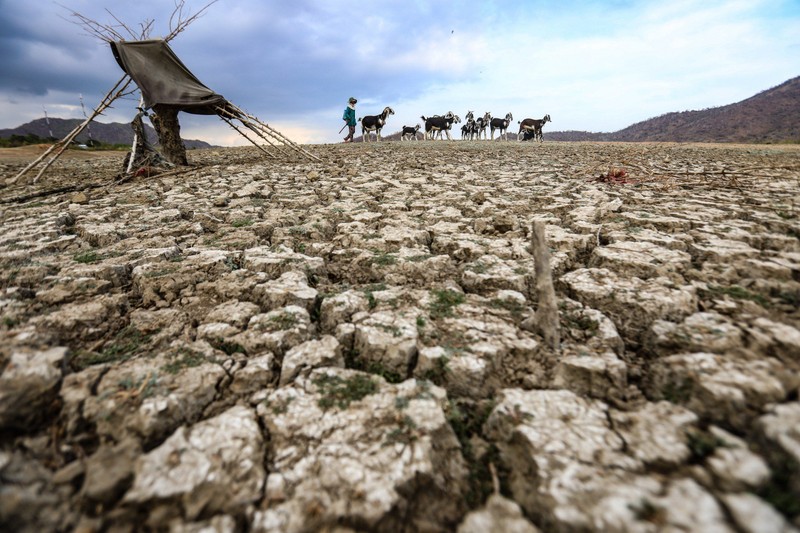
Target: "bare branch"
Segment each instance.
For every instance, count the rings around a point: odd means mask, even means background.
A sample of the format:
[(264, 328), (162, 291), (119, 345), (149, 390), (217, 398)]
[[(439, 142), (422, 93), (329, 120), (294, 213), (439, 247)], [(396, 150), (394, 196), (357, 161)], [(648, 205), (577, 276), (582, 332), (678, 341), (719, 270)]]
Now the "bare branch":
[[(185, 0), (176, 0), (176, 6), (170, 18), (170, 34), (164, 39), (168, 42), (174, 38), (188, 27), (193, 22), (202, 16), (206, 10), (207, 10), (219, 0), (213, 0), (200, 9), (196, 14), (184, 20), (184, 12)], [(177, 23), (173, 28), (173, 24), (176, 19), (177, 16)]]

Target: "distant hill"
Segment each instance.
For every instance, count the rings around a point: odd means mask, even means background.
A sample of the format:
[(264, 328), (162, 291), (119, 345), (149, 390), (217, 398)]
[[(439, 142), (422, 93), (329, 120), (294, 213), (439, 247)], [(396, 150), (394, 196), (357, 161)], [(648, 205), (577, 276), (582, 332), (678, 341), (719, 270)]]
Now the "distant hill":
[[(131, 144), (133, 139), (133, 131), (130, 124), (118, 123), (104, 123), (92, 121), (89, 126), (92, 138), (97, 141), (109, 144)], [(50, 136), (46, 119), (40, 118), (12, 129), (0, 129), (0, 138), (7, 138), (13, 135), (23, 135), (33, 134), (45, 139)], [(72, 119), (49, 118), (50, 128), (54, 138), (62, 139), (84, 120)], [(198, 140), (184, 140), (185, 146), (190, 149), (199, 148), (207, 148), (213, 146), (208, 143)], [(157, 136), (154, 129), (149, 125), (145, 123), (145, 131), (148, 139), (152, 144), (157, 144)], [(89, 138), (89, 132), (85, 130), (76, 138), (80, 142), (86, 142)]]
[(752, 142), (756, 143), (793, 141), (800, 142), (800, 77), (796, 77), (781, 84), (740, 102), (724, 106), (697, 111), (689, 111), (670, 113), (634, 124), (611, 135), (612, 140), (639, 141), (716, 142)]
[[(544, 140), (559, 141), (612, 141), (633, 142), (640, 141), (663, 142), (716, 142), (767, 143), (800, 142), (800, 77), (795, 77), (777, 86), (759, 93), (738, 103), (696, 111), (672, 112), (634, 124), (616, 132), (558, 131), (549, 131), (547, 123), (544, 129)], [(516, 140), (517, 121), (509, 129), (508, 139)], [(399, 140), (399, 132), (386, 134), (384, 140)], [(452, 135), (460, 140), (460, 126), (454, 125)]]

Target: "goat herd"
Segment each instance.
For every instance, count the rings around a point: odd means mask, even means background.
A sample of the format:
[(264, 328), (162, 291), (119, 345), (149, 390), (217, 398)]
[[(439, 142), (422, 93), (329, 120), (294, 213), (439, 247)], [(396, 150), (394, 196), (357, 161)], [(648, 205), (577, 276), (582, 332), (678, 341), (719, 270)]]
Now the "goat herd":
[[(499, 138), (507, 140), (507, 130), (513, 119), (510, 111), (503, 119), (493, 118), (488, 111), (483, 116), (475, 119), (472, 111), (468, 111), (465, 117), (465, 122), (461, 129), (461, 140), (478, 140), (482, 139), (494, 140), (495, 129), (499, 132)], [(430, 117), (420, 116), (425, 125), (424, 136), (425, 140), (432, 140), (437, 137), (441, 138), (443, 131), (448, 140), (452, 139), (450, 132), (453, 124), (461, 123), (460, 117), (449, 112), (443, 116), (435, 115)], [(375, 132), (377, 141), (381, 141), (381, 131), (386, 122), (388, 116), (394, 114), (392, 107), (386, 107), (380, 115), (368, 116), (357, 119), (361, 122), (363, 142), (371, 141), (371, 133)], [(543, 143), (543, 136), (542, 129), (545, 123), (551, 121), (549, 114), (540, 119), (527, 118), (517, 122), (520, 126), (517, 138), (519, 141), (528, 140), (537, 140)], [(415, 126), (403, 126), (401, 134), (401, 140), (418, 140), (417, 134), (421, 128), (420, 123)], [(490, 131), (487, 138), (487, 127)]]

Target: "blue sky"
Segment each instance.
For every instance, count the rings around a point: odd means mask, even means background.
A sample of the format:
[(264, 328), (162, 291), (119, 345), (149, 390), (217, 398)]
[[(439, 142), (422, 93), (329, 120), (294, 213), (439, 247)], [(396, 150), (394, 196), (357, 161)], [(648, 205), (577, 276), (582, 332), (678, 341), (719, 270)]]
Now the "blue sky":
[[(201, 81), (242, 108), (301, 143), (338, 142), (342, 111), (349, 96), (358, 97), (357, 116), (378, 113), (387, 105), (394, 109), (384, 133), (421, 122), (420, 115), (490, 111), (495, 117), (513, 113), (514, 121), (551, 114), (550, 130), (614, 131), (663, 113), (712, 107), (737, 102), (800, 74), (800, 0), (625, 0), (591, 1), (569, 0), (492, 1), (352, 0), (220, 0), (171, 43), (174, 50)], [(70, 19), (70, 9), (105, 24), (115, 24), (111, 14), (135, 28), (144, 20), (154, 19), (153, 38), (168, 33), (172, 0), (74, 0), (25, 2), (0, 0), (0, 128), (14, 127), (41, 116), (81, 118), (80, 93), (88, 107), (94, 107), (122, 74), (106, 44), (88, 35)], [(247, 144), (217, 118), (182, 115), (182, 135), (222, 145)], [(101, 121), (129, 121), (135, 113), (135, 98), (118, 102)], [(205, 6), (207, 0), (186, 0), (191, 14)]]

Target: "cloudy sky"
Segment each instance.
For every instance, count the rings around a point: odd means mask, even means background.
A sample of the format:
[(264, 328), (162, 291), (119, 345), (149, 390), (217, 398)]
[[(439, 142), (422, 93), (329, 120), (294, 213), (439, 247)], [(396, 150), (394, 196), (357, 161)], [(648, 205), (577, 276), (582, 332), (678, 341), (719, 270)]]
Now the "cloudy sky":
[[(420, 122), (420, 115), (490, 111), (495, 117), (513, 113), (514, 121), (551, 114), (550, 130), (613, 131), (666, 112), (702, 109), (736, 102), (800, 75), (800, 0), (349, 0), (220, 0), (171, 43), (173, 49), (198, 78), (215, 91), (300, 143), (340, 142), (341, 113), (349, 96), (358, 97), (357, 116), (379, 113), (387, 105), (395, 110), (385, 129), (386, 134)], [(0, 128), (14, 127), (44, 115), (63, 118), (82, 118), (79, 96), (92, 108), (123, 74), (106, 44), (86, 34), (69, 15), (73, 10), (107, 25), (115, 24), (114, 17), (137, 29), (144, 20), (154, 19), (152, 38), (167, 34), (175, 0), (72, 0), (0, 1)], [(182, 135), (224, 146), (247, 143), (217, 118), (181, 115)], [(135, 98), (118, 102), (101, 120), (129, 122), (135, 113)], [(186, 0), (190, 14), (199, 11), (209, 0)]]

